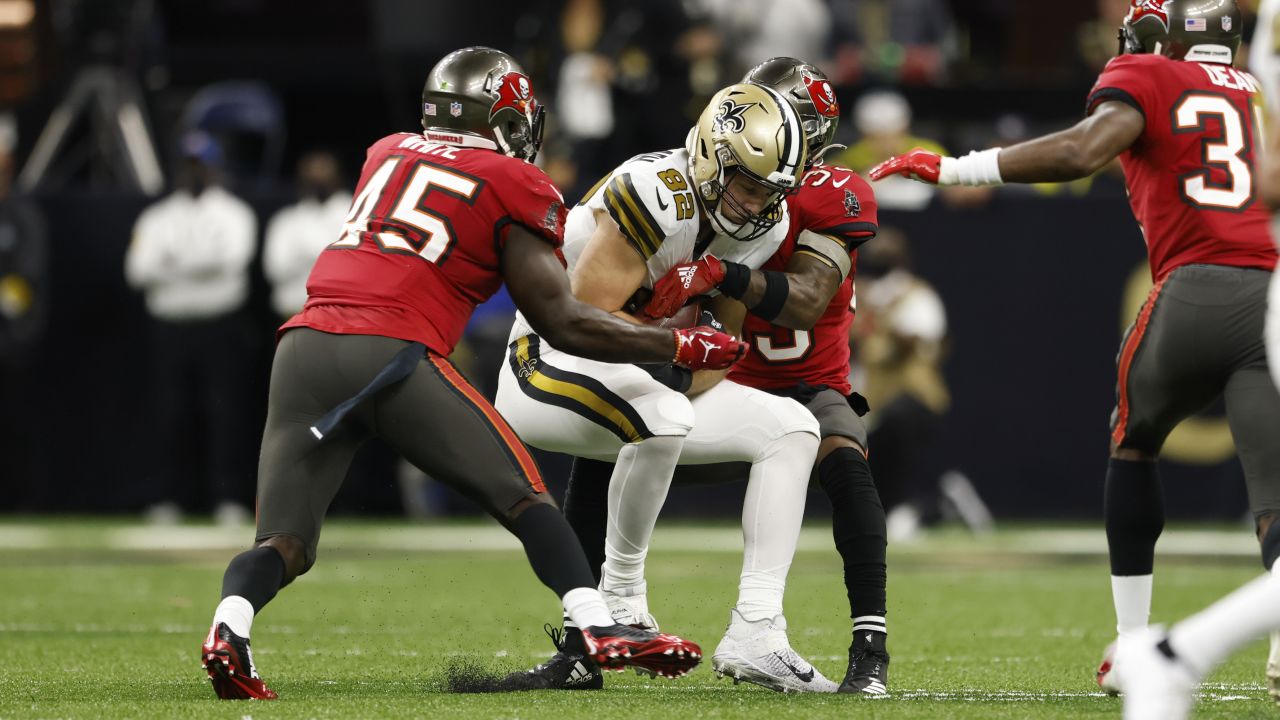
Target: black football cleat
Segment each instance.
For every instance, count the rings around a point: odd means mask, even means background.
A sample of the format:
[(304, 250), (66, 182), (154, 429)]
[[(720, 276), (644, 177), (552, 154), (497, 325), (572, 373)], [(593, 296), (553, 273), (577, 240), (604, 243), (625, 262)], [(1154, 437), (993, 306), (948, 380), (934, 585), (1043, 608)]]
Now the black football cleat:
[(860, 694), (870, 696), (886, 696), (888, 692), (887, 686), (890, 657), (886, 649), (887, 633), (872, 631), (861, 630), (853, 632), (853, 640), (849, 652), (849, 662), (846, 675), (836, 692), (848, 694)]
[(607, 626), (595, 626), (582, 630), (588, 657), (605, 670), (619, 671), (626, 667), (633, 667), (654, 675), (672, 678), (680, 677), (688, 673), (701, 662), (702, 650), (697, 644), (674, 635), (618, 624)]
[(212, 626), (201, 649), (202, 667), (207, 673), (216, 694), (222, 699), (274, 700), (279, 697), (258, 677), (252, 661), (248, 639), (240, 637), (231, 631), (225, 623), (217, 623)]
[(544, 629), (558, 650), (550, 659), (529, 670), (512, 673), (498, 683), (497, 690), (504, 692), (530, 690), (598, 690), (603, 688), (604, 680), (600, 667), (586, 655), (583, 649), (574, 647), (560, 629), (545, 624)]

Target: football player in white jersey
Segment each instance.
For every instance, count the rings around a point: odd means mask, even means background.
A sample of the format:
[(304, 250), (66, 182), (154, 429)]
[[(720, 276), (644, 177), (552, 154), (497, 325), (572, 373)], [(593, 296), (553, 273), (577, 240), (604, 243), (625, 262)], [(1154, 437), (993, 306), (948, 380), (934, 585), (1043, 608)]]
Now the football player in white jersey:
[[(836, 686), (790, 648), (781, 602), (799, 531), (810, 470), (819, 444), (818, 424), (809, 411), (795, 401), (723, 380), (725, 372), (687, 374), (674, 367), (651, 368), (591, 361), (565, 354), (544, 343), (518, 315), (507, 361), (500, 374), (496, 406), (526, 443), (545, 450), (616, 463), (609, 487), (609, 517), (601, 588), (618, 622), (656, 625), (647, 605), (644, 563), (654, 525), (676, 466), (741, 461), (752, 463), (743, 513), (744, 559), (738, 598), (724, 642), (733, 645), (731, 675), (781, 690), (835, 692)], [(648, 289), (672, 267), (708, 253), (756, 269), (775, 252), (787, 233), (785, 196), (798, 189), (807, 156), (804, 130), (795, 108), (772, 88), (740, 83), (719, 91), (706, 108), (683, 148), (641, 155), (624, 163), (603, 179), (569, 215), (564, 251), (577, 299), (623, 315), (644, 302)], [(746, 309), (738, 301), (721, 297), (713, 301), (713, 311), (729, 328), (739, 328)], [(756, 306), (785, 301), (785, 286), (766, 293)], [(572, 648), (576, 631), (569, 625), (565, 645)]]

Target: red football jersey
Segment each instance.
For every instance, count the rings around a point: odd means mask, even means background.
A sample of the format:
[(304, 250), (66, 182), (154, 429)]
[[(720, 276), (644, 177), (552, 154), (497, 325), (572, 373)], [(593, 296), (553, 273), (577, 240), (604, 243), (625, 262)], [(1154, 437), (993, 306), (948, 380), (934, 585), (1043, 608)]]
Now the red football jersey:
[[(776, 326), (749, 313), (744, 321), (743, 338), (751, 347), (745, 357), (734, 366), (729, 378), (744, 385), (765, 389), (788, 388), (802, 382), (812, 385), (825, 385), (846, 395), (850, 392), (848, 331), (853, 318), (850, 303), (854, 293), (854, 274), (851, 270), (812, 330), (802, 331)], [(787, 200), (791, 221), (787, 236), (777, 251), (761, 268), (767, 270), (784, 271), (794, 252), (807, 250), (797, 244), (802, 230), (834, 237), (854, 248), (878, 232), (875, 198), (870, 186), (853, 171), (837, 166), (820, 165), (807, 172), (797, 193)], [(856, 250), (852, 250), (851, 259), (856, 269)]]
[(308, 299), (303, 310), (280, 328), (305, 326), (329, 333), (378, 335), (419, 342), (445, 356), (452, 351), (475, 307), (493, 295), (502, 284), (500, 257), (510, 226), (516, 223), (558, 248), (562, 243), (566, 213), (561, 196), (549, 178), (534, 165), (485, 148), (463, 147), (461, 137), (433, 132), (429, 135), (401, 133), (385, 137), (370, 147), (350, 213), (338, 240), (321, 253), (307, 281)]
[(1278, 256), (1269, 232), (1269, 214), (1257, 197), (1255, 141), (1261, 104), (1256, 78), (1224, 64), (1171, 60), (1158, 54), (1119, 55), (1108, 63), (1088, 97), (1087, 110), (1091, 114), (1102, 102), (1119, 101), (1131, 105), (1145, 115), (1145, 129), (1137, 141), (1120, 156), (1133, 212), (1144, 232), (1153, 279), (1159, 280), (1178, 267), (1192, 262), (1273, 270)]

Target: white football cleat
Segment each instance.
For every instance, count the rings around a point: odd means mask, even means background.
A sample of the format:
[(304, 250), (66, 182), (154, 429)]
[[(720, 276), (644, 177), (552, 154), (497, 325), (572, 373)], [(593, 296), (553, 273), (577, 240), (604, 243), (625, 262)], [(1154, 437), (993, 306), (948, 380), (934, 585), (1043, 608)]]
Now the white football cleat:
[(1113, 672), (1120, 672), (1116, 678), (1124, 695), (1124, 720), (1183, 720), (1189, 717), (1194, 699), (1193, 695), (1199, 683), (1193, 671), (1164, 649), (1166, 636), (1161, 629), (1150, 629), (1122, 637), (1116, 644)]
[(1096, 681), (1100, 689), (1112, 696), (1119, 695), (1121, 690), (1118, 677), (1114, 669), (1114, 658), (1118, 642), (1117, 640), (1108, 645), (1104, 652), (1103, 657), (1096, 671)]
[(731, 621), (713, 656), (713, 669), (718, 677), (731, 677), (735, 684), (746, 681), (780, 692), (809, 692), (836, 693), (838, 685), (824, 676), (813, 666), (792, 649), (787, 638), (785, 618), (780, 614), (774, 618), (748, 622), (734, 608), (731, 612)]
[(1266, 666), (1267, 685), (1270, 696), (1275, 702), (1280, 703), (1280, 632), (1272, 632), (1270, 636), (1270, 651)]
[(609, 590), (601, 589), (601, 593), (614, 621), (619, 624), (657, 631), (659, 627), (653, 615), (649, 612), (647, 604), (647, 584), (641, 585), (629, 588)]

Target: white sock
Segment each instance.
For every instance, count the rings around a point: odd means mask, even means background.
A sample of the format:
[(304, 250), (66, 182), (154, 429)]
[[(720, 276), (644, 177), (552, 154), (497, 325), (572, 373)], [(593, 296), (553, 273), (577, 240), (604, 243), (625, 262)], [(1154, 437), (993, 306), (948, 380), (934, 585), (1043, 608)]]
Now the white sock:
[(644, 574), (645, 559), (647, 555), (647, 550), (631, 554), (625, 553), (618, 550), (606, 540), (605, 554), (606, 560), (602, 568), (600, 589), (620, 594), (627, 594), (628, 590), (645, 585)]
[(1169, 643), (1182, 663), (1194, 671), (1202, 678), (1215, 666), (1231, 654), (1264, 633), (1280, 628), (1280, 578), (1269, 574), (1252, 581), (1207, 608), (1175, 625), (1169, 633)]
[(804, 509), (810, 472), (820, 442), (816, 436), (805, 432), (787, 434), (767, 444), (755, 458), (750, 473), (743, 511), (744, 560), (737, 610), (749, 622), (782, 614), (782, 602), (787, 574), (795, 552)]
[(1153, 575), (1131, 576), (1113, 576), (1111, 578), (1113, 598), (1117, 621), (1117, 633), (1121, 636), (1146, 629), (1148, 625), (1152, 598)]
[(586, 628), (594, 626), (609, 626), (614, 624), (612, 617), (603, 598), (597, 589), (588, 587), (581, 587), (569, 591), (563, 596), (562, 601), (566, 615), (571, 619), (573, 624), (580, 628)]
[(254, 617), (254, 611), (250, 602), (244, 597), (232, 595), (223, 599), (216, 608), (213, 620), (214, 624), (225, 623), (232, 632), (241, 637), (248, 639)]
[(610, 482), (608, 501), (608, 523), (606, 533), (606, 559), (602, 569), (601, 587), (605, 589), (632, 587), (643, 582), (645, 558), (657, 517), (665, 501), (685, 439), (681, 436), (657, 436), (624, 446), (620, 451)]

